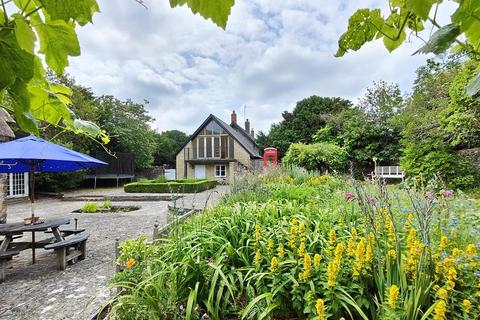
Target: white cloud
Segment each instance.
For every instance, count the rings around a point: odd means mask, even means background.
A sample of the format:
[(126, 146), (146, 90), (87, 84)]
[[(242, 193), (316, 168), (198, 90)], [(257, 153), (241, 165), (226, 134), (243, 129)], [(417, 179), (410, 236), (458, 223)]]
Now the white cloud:
[(242, 106), (247, 105), (247, 116), (256, 130), (268, 130), (271, 124), (279, 120), (283, 110), (292, 109), (296, 101), (314, 94), (325, 96), (339, 96), (356, 100), (374, 80), (398, 81), (403, 90), (409, 90), (415, 75), (414, 70), (426, 60), (424, 56), (410, 57), (419, 43), (408, 44), (389, 55), (381, 43), (369, 44), (356, 53), (350, 53), (342, 58), (334, 58), (337, 40), (346, 27), (349, 16), (358, 8), (368, 6), (385, 6), (385, 2), (377, 0), (349, 1), (251, 0), (237, 1), (225, 32), (184, 7), (171, 9), (166, 0), (147, 0), (148, 11), (132, 0), (117, 1), (99, 0), (102, 12), (94, 17), (94, 24), (79, 29), (82, 56), (72, 59), (68, 71), (81, 84), (92, 88), (96, 94), (111, 94), (122, 99), (130, 98), (136, 101), (150, 100), (148, 107), (156, 119), (154, 125), (158, 130), (177, 129), (191, 133), (211, 112), (228, 121), (231, 109), (236, 109), (243, 121)]

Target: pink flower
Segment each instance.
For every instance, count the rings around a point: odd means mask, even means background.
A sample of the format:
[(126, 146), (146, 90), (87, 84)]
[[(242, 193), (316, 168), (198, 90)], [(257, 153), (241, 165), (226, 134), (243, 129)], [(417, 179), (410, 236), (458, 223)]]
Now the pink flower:
[(352, 201), (356, 199), (356, 197), (353, 193), (349, 192), (347, 192), (344, 197), (346, 201)]
[(445, 197), (449, 197), (453, 196), (453, 191), (449, 190), (442, 189), (440, 192), (440, 194), (441, 194)]
[(372, 206), (376, 206), (376, 201), (375, 197), (371, 196), (367, 196), (367, 199), (368, 203)]

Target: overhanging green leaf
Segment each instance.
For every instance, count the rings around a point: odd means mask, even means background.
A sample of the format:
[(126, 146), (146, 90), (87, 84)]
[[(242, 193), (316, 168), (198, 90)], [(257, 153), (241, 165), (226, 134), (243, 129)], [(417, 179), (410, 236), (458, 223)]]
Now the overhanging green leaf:
[(198, 13), (206, 19), (211, 19), (215, 24), (224, 29), (225, 29), (231, 9), (235, 2), (235, 0), (173, 0), (169, 0), (172, 8), (176, 6), (181, 6), (186, 4), (191, 10), (194, 14)]
[(93, 14), (100, 11), (97, 2), (94, 0), (60, 0), (62, 1), (54, 0), (40, 0), (45, 9), (48, 13), (52, 20), (62, 20), (68, 23), (71, 19), (77, 22), (81, 25), (84, 25), (92, 21)]
[(424, 20), (426, 20), (433, 5), (434, 4), (438, 2), (440, 2), (436, 0), (406, 0), (405, 2), (405, 6), (407, 9), (412, 11), (415, 15)]
[(47, 65), (54, 70), (57, 74), (61, 74), (68, 64), (68, 56), (76, 56), (80, 55), (80, 48), (76, 34), (72, 23), (67, 23), (63, 20), (47, 21), (45, 24), (37, 14), (31, 18), (35, 21), (35, 27), (40, 39), (40, 52), (44, 53)]
[(431, 37), (426, 44), (413, 54), (422, 53), (426, 54), (429, 53), (439, 54), (445, 52), (452, 44), (460, 33), (460, 31), (458, 27), (452, 24), (444, 26), (437, 30)]
[(32, 54), (34, 53), (35, 35), (31, 28), (24, 18), (18, 15), (15, 19), (15, 34), (19, 47), (25, 51)]
[(473, 97), (479, 94), (480, 92), (480, 70), (475, 77), (468, 85), (466, 88), (466, 90), (467, 94), (471, 97)]

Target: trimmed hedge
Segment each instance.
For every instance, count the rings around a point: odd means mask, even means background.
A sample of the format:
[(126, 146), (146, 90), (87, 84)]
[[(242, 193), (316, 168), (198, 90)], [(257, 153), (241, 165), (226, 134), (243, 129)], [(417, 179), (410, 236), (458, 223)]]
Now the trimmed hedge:
[(128, 193), (192, 193), (201, 192), (210, 189), (214, 188), (217, 184), (217, 180), (203, 179), (187, 179), (183, 180), (171, 180), (167, 182), (144, 181), (140, 182), (129, 183), (124, 186), (124, 191)]

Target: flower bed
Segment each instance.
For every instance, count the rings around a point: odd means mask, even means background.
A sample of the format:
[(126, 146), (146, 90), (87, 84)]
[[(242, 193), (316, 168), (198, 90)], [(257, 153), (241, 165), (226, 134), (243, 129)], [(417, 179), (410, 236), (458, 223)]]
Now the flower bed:
[(370, 185), (350, 185), (328, 176), (303, 179), (292, 177), (277, 177), (246, 184), (223, 202), (204, 214), (189, 219), (172, 230), (169, 237), (157, 245), (147, 245), (143, 238), (122, 243), (119, 261), (126, 268), (112, 280), (112, 286), (124, 289), (125, 294), (114, 300), (112, 311), (118, 319), (176, 318), (185, 319), (351, 319), (478, 319), (480, 290), (479, 221), (478, 207), (468, 199), (456, 198), (445, 190), (432, 189), (427, 192), (401, 190), (397, 187), (376, 189)]
[(128, 193), (195, 193), (204, 191), (210, 189), (214, 188), (217, 184), (217, 180), (203, 179), (187, 179), (185, 180), (171, 180), (167, 182), (156, 182), (155, 180), (138, 182), (131, 183), (124, 185), (124, 191)]

